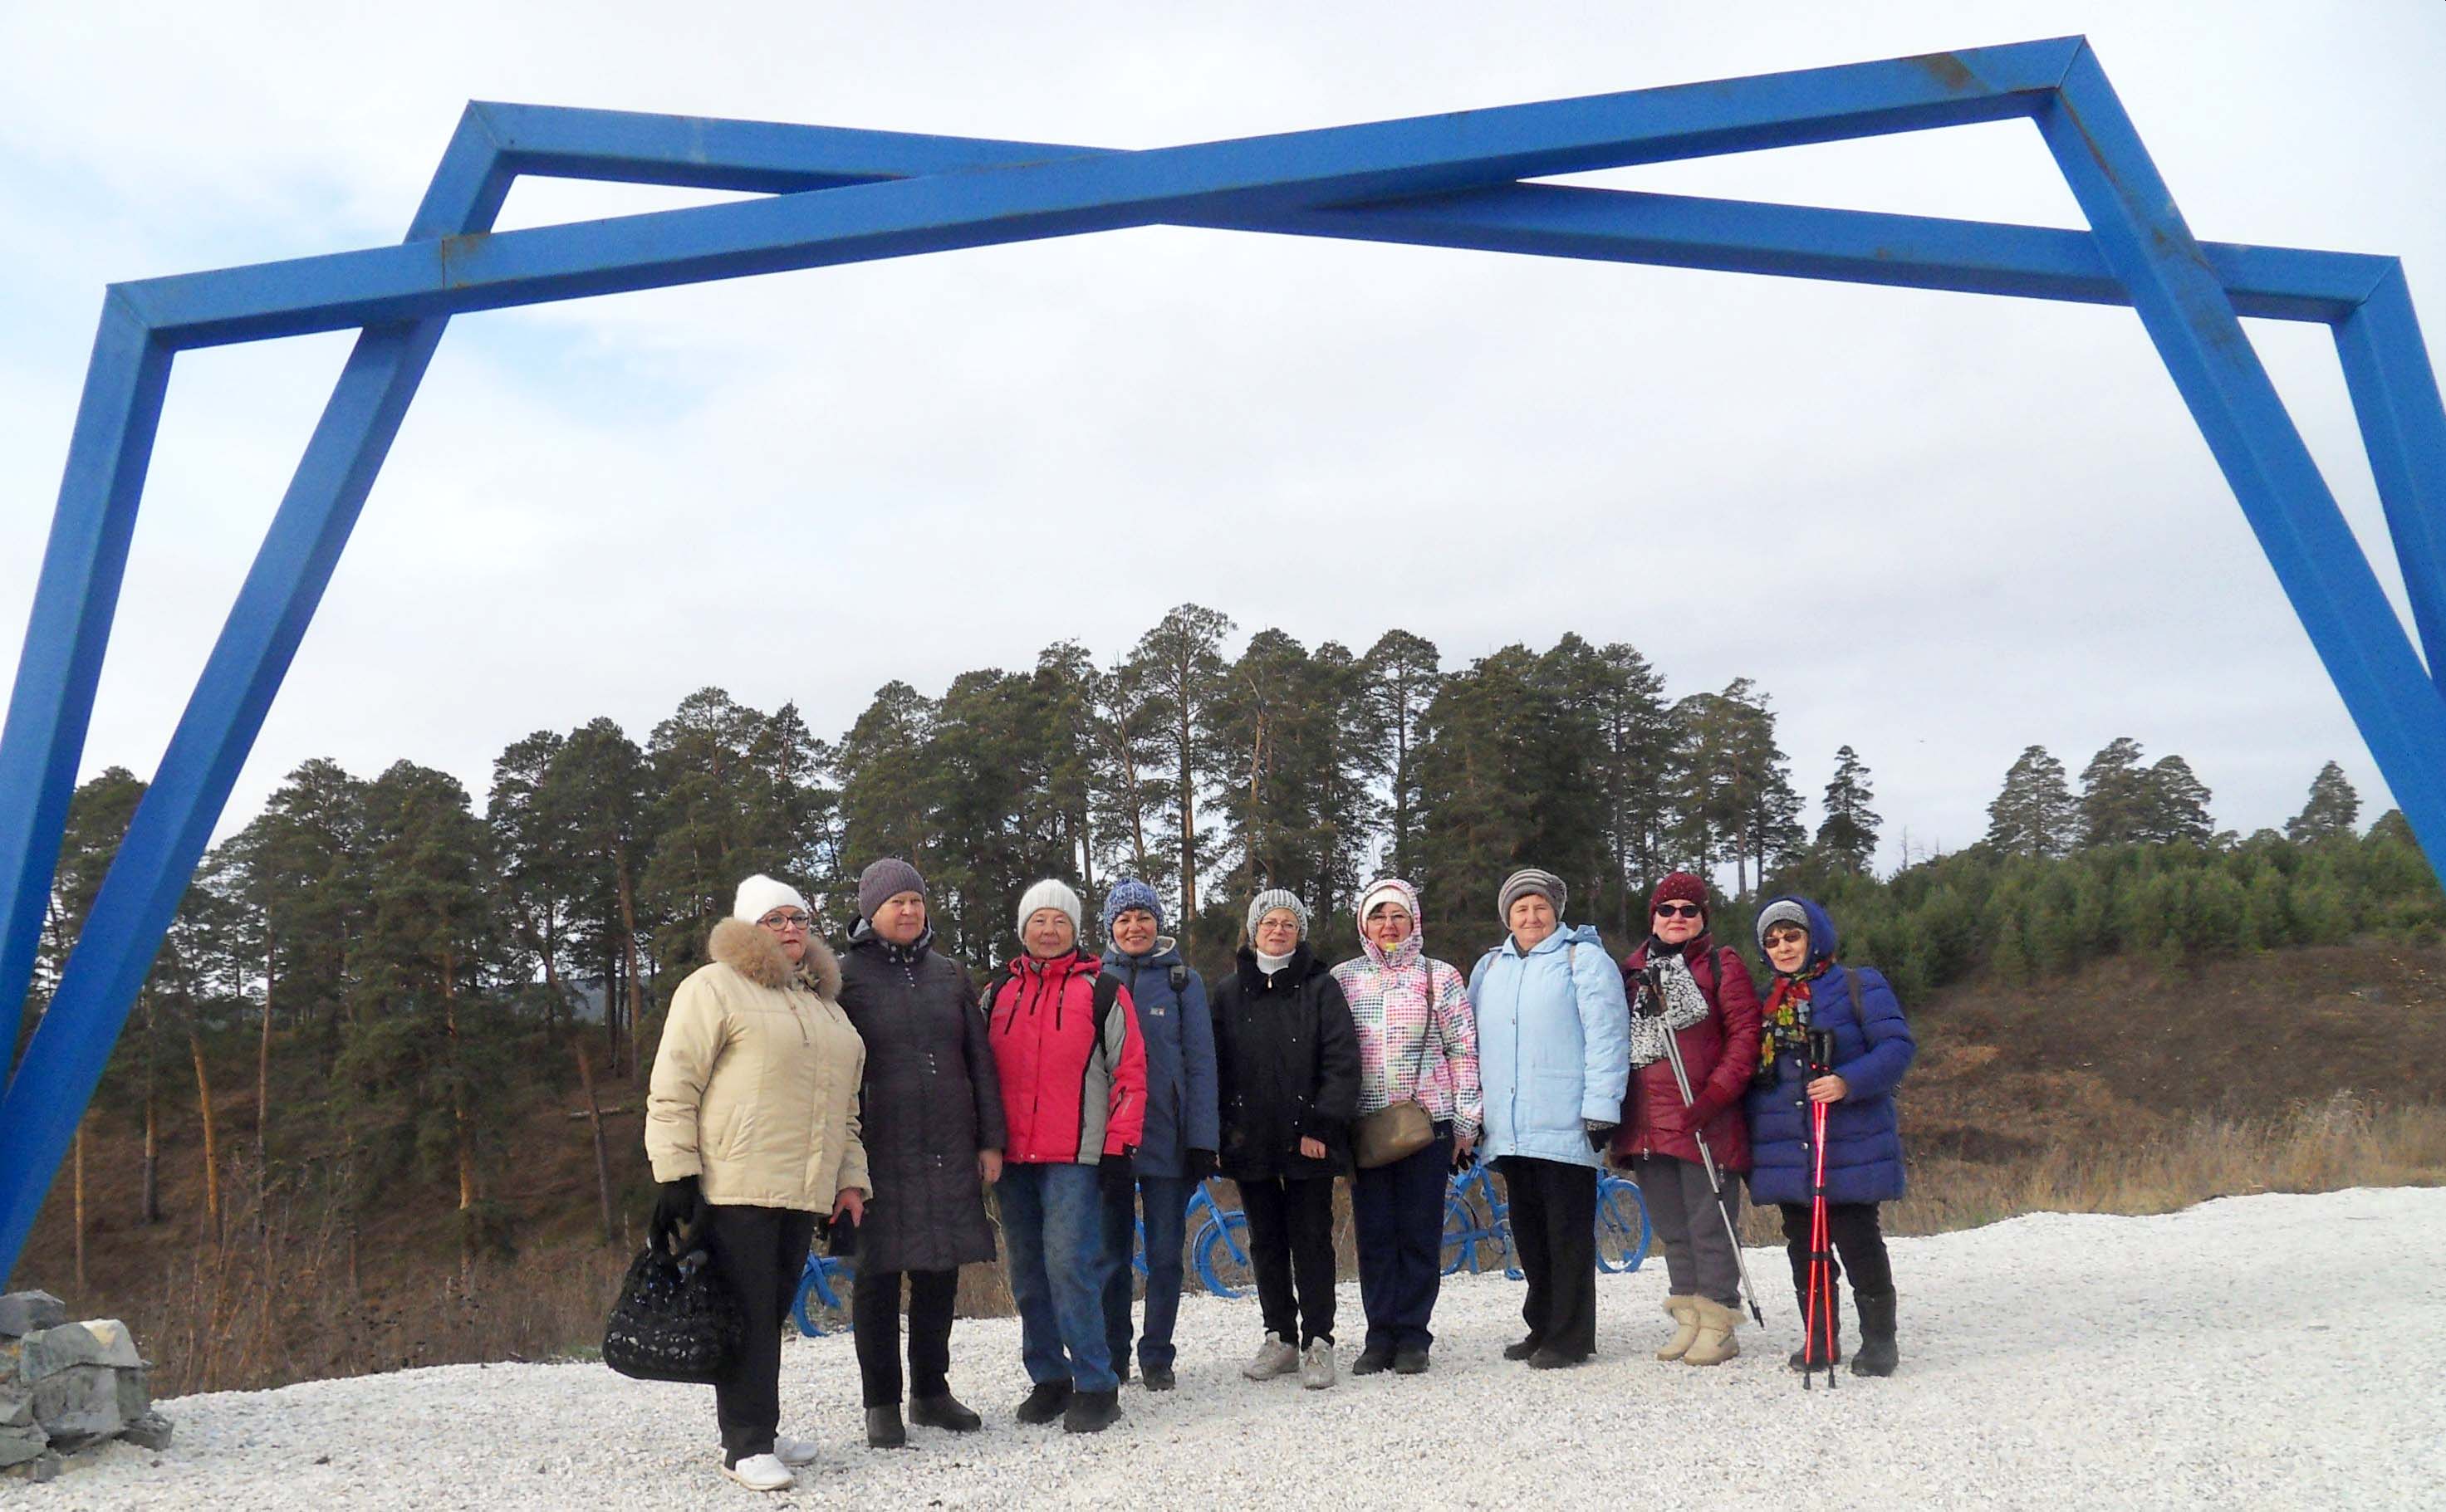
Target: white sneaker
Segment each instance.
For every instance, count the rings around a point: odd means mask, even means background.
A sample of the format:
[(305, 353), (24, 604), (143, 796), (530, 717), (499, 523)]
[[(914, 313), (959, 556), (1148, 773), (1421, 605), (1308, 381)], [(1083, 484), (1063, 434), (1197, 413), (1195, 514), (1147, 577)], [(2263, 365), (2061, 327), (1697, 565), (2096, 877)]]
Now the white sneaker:
[(820, 1457), (816, 1441), (798, 1439), (785, 1435), (777, 1435), (773, 1453), (784, 1465), (794, 1470), (814, 1464)]
[(1300, 1355), (1293, 1346), (1278, 1335), (1270, 1332), (1252, 1359), (1243, 1367), (1242, 1375), (1252, 1380), (1266, 1380), (1290, 1372), (1300, 1368)]
[(1303, 1389), (1319, 1390), (1331, 1388), (1335, 1384), (1336, 1372), (1333, 1346), (1328, 1340), (1319, 1339), (1310, 1342), (1299, 1357), (1299, 1372)]
[(792, 1488), (796, 1483), (794, 1474), (776, 1454), (767, 1453), (742, 1458), (736, 1465), (724, 1467), (724, 1475), (751, 1490), (764, 1492), (780, 1491)]

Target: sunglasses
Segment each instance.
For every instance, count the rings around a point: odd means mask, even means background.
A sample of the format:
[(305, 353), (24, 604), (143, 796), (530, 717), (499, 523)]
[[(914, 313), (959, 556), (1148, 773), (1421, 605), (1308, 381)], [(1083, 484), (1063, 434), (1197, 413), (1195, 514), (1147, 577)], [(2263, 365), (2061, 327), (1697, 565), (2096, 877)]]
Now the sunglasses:
[(1653, 913), (1658, 917), (1701, 918), (1704, 912), (1701, 905), (1685, 903), (1665, 903), (1655, 906)]

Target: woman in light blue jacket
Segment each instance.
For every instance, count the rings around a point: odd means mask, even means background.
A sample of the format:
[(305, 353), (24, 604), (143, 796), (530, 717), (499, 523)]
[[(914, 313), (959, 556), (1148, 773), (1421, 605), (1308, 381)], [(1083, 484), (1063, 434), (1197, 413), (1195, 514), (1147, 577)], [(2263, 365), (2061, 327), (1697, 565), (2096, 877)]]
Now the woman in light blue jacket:
[(1484, 1111), (1484, 1151), (1505, 1179), (1515, 1242), (1527, 1281), (1526, 1336), (1504, 1350), (1504, 1356), (1543, 1370), (1576, 1365), (1592, 1355), (1595, 1341), (1594, 1211), (1599, 1153), (1620, 1116), (1629, 1071), (1629, 1012), (1621, 979), (1594, 927), (1560, 924), (1568, 889), (1552, 873), (1528, 868), (1506, 879), (1498, 906), (1510, 937), (1477, 962), (1468, 988), (1477, 1012)]

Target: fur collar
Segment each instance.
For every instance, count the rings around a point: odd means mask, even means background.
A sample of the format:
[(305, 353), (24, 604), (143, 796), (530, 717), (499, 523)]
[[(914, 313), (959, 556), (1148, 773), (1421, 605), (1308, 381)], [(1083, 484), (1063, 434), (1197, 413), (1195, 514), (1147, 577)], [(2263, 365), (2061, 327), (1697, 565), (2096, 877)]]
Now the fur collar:
[[(726, 918), (714, 924), (708, 950), (712, 960), (729, 966), (760, 985), (776, 989), (786, 986), (795, 973), (773, 932), (747, 921)], [(805, 959), (794, 971), (823, 997), (837, 1001), (840, 986), (840, 968), (825, 942), (812, 931), (808, 934)]]

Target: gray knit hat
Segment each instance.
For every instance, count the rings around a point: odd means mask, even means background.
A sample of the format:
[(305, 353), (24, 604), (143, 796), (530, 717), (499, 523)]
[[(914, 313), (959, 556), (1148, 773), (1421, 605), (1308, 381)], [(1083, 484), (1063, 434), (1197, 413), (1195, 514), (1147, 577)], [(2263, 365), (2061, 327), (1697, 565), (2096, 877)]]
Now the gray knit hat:
[(1065, 884), (1056, 879), (1044, 879), (1034, 884), (1025, 892), (1018, 906), (1017, 926), (1024, 935), (1027, 921), (1034, 912), (1048, 908), (1056, 909), (1066, 915), (1073, 926), (1074, 934), (1081, 928), (1082, 915), (1082, 904), (1077, 892)]
[(911, 863), (897, 858), (883, 858), (871, 863), (860, 874), (857, 888), (858, 917), (870, 921), (886, 901), (902, 893), (914, 891), (923, 897), (927, 889), (922, 876)]
[(1553, 873), (1533, 868), (1524, 868), (1515, 872), (1503, 883), (1498, 898), (1498, 922), (1510, 927), (1510, 908), (1519, 898), (1532, 894), (1542, 895), (1548, 899), (1559, 922), (1564, 912), (1569, 890), (1563, 881)]
[(1767, 930), (1775, 924), (1795, 924), (1814, 940), (1814, 932), (1806, 909), (1797, 901), (1787, 898), (1772, 903), (1759, 914), (1755, 927), (1756, 938), (1762, 953), (1765, 949)]
[(1268, 913), (1280, 908), (1293, 913), (1300, 935), (1304, 940), (1309, 929), (1309, 911), (1304, 903), (1292, 892), (1280, 888), (1269, 888), (1259, 892), (1251, 903), (1247, 917), (1247, 927), (1250, 937), (1253, 940), (1259, 924)]

